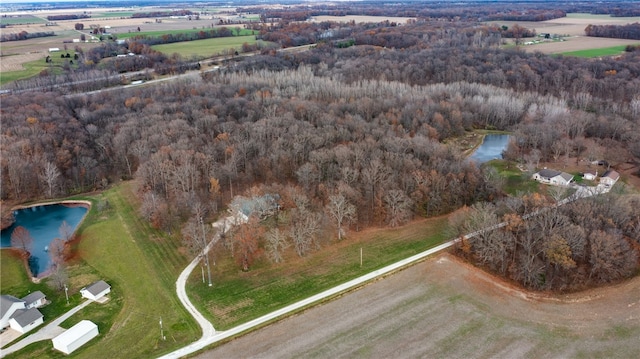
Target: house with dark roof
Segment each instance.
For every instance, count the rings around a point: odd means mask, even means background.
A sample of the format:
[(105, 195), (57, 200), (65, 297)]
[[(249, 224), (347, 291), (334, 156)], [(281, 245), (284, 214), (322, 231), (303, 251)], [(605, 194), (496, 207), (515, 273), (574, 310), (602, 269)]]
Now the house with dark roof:
[(605, 185), (606, 186), (612, 186), (617, 182), (620, 177), (620, 175), (617, 171), (613, 170), (609, 170), (604, 173), (603, 174), (600, 179), (600, 183)]
[(562, 186), (568, 186), (573, 180), (573, 176), (567, 173), (545, 168), (537, 172), (533, 175), (533, 179), (539, 182), (547, 184)]
[(266, 194), (262, 196), (249, 197), (236, 196), (229, 205), (229, 211), (232, 215), (235, 223), (246, 223), (252, 215), (262, 220), (273, 214), (278, 210), (280, 198), (278, 194)]
[(28, 332), (34, 328), (40, 325), (44, 322), (44, 316), (38, 309), (34, 308), (28, 309), (20, 309), (16, 311), (9, 321), (10, 327), (15, 330), (23, 334)]
[(99, 300), (107, 294), (109, 293), (111, 288), (109, 284), (102, 280), (99, 280), (80, 290), (82, 297), (95, 301)]

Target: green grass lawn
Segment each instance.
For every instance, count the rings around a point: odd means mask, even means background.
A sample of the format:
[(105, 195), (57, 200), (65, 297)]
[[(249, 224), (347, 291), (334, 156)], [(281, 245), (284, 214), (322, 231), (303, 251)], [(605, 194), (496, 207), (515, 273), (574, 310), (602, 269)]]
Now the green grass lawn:
[[(0, 17), (0, 24), (12, 25), (31, 24), (39, 24), (48, 22), (45, 19), (29, 15), (23, 15), (18, 17)], [(38, 31), (33, 31), (36, 32)]]
[(619, 45), (621, 46), (616, 46), (604, 48), (591, 49), (575, 51), (560, 53), (565, 56), (570, 56), (586, 58), (591, 58), (605, 56), (611, 56), (618, 55), (624, 52), (626, 45)]
[[(0, 75), (0, 86), (17, 80), (26, 79), (38, 75), (44, 70), (48, 70), (57, 73), (61, 73), (63, 70), (63, 65), (70, 60), (74, 62), (74, 64), (70, 65), (72, 68), (77, 67), (76, 61), (73, 58), (75, 51), (70, 49), (68, 52), (71, 57), (62, 59), (59, 54), (67, 54), (63, 49), (59, 52), (54, 52), (50, 54), (52, 62), (46, 64), (45, 60), (46, 54), (42, 59), (25, 63), (23, 64), (24, 70), (4, 72)], [(16, 54), (11, 56), (17, 56)]]
[[(263, 258), (254, 265), (250, 272), (242, 272), (230, 256), (228, 251), (219, 246), (216, 264), (212, 273), (214, 287), (208, 287), (206, 283), (202, 283), (202, 271), (197, 267), (187, 283), (187, 292), (201, 312), (211, 320), (217, 330), (224, 330), (258, 317), (362, 275), (428, 249), (446, 240), (445, 231), (448, 224), (447, 218), (441, 217), (436, 219), (420, 220), (400, 228), (369, 230), (359, 233), (351, 233), (351, 237), (340, 243), (333, 243), (320, 251), (310, 253), (307, 257), (299, 258), (291, 249), (284, 263), (273, 265)], [(360, 267), (360, 248), (363, 248), (363, 265)]]
[[(175, 281), (181, 271), (187, 264), (187, 259), (178, 251), (179, 240), (165, 235), (151, 228), (139, 218), (130, 199), (135, 198), (133, 183), (124, 183), (104, 193), (90, 198), (94, 201), (109, 202), (109, 208), (99, 213), (94, 206), (78, 231), (81, 238), (75, 245), (76, 258), (69, 265), (72, 298), (79, 298), (78, 289), (97, 279), (105, 279), (112, 287), (111, 300), (103, 305), (93, 303), (62, 325), (68, 327), (85, 318), (95, 320), (100, 329), (100, 339), (78, 350), (77, 357), (122, 358), (144, 358), (155, 357), (187, 344), (199, 338), (202, 332), (180, 303), (175, 293)], [(9, 357), (14, 358), (59, 358), (61, 354), (51, 350), (51, 341), (30, 346)], [(159, 318), (162, 317), (166, 341), (160, 340)]]
[(184, 57), (189, 57), (193, 56), (198, 57), (208, 57), (213, 55), (220, 54), (233, 48), (234, 50), (239, 52), (243, 43), (253, 44), (257, 43), (254, 35), (250, 36), (245, 36), (218, 38), (182, 42), (152, 46), (153, 49), (168, 54), (178, 53)]
[(529, 175), (517, 168), (515, 164), (504, 160), (494, 160), (486, 163), (488, 165), (494, 167), (503, 178), (505, 178), (505, 184), (503, 190), (510, 195), (516, 195), (519, 193), (528, 193), (539, 192), (540, 184), (532, 179)]
[[(143, 31), (137, 32), (137, 31), (125, 33), (118, 33), (117, 36), (120, 39), (125, 39), (130, 38), (136, 36), (161, 37), (162, 35), (166, 35), (173, 34), (171, 35), (182, 34), (188, 34), (197, 33), (201, 31), (208, 31), (212, 28), (205, 28), (203, 29), (180, 29), (174, 30), (152, 31)], [(240, 29), (239, 36), (245, 36), (254, 35), (255, 31), (248, 29)], [(236, 33), (236, 29), (230, 27), (234, 35), (234, 37)]]

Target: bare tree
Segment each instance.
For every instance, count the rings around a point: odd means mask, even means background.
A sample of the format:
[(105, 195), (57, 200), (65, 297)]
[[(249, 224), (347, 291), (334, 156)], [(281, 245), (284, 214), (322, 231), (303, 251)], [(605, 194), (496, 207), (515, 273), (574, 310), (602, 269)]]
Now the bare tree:
[(48, 247), (48, 251), (51, 261), (54, 266), (63, 265), (65, 258), (65, 241), (59, 238), (54, 238), (56, 239), (52, 240)]
[(282, 261), (282, 253), (289, 245), (286, 239), (286, 235), (277, 228), (272, 228), (266, 235), (266, 245), (267, 253), (269, 257), (273, 262), (278, 263)]
[(387, 192), (384, 199), (387, 209), (387, 221), (391, 227), (395, 227), (410, 219), (412, 214), (411, 207), (412, 209), (413, 202), (403, 191), (395, 189)]
[(66, 267), (61, 264), (59, 265), (54, 265), (48, 280), (48, 284), (56, 290), (60, 292), (64, 290), (67, 284), (69, 279)]
[(59, 229), (59, 233), (63, 241), (69, 241), (72, 237), (74, 232), (72, 227), (68, 225), (67, 221), (63, 221), (60, 226)]
[(195, 256), (199, 255), (203, 255), (208, 274), (209, 286), (212, 286), (211, 273), (211, 268), (209, 258), (209, 251), (206, 251), (209, 242), (210, 226), (204, 225), (204, 218), (206, 211), (205, 207), (200, 202), (196, 202), (193, 206), (193, 217), (190, 218), (182, 229), (182, 241), (188, 249), (191, 254)]
[(42, 177), (48, 189), (48, 197), (53, 197), (54, 191), (57, 185), (57, 181), (61, 174), (59, 170), (54, 163), (47, 161), (44, 165)]
[(342, 194), (338, 194), (329, 196), (329, 202), (326, 207), (327, 213), (333, 220), (337, 228), (338, 234), (338, 240), (341, 240), (343, 236), (343, 226), (345, 222), (352, 221), (356, 218), (356, 209)]
[(19, 226), (14, 229), (11, 235), (11, 246), (17, 248), (22, 251), (25, 257), (29, 257), (33, 244), (33, 239), (31, 235), (27, 229), (23, 226)]
[(294, 213), (292, 217), (292, 225), (289, 232), (289, 236), (291, 237), (296, 252), (299, 256), (303, 256), (310, 250), (313, 243), (316, 242), (316, 247), (320, 247), (316, 240), (316, 236), (320, 228), (320, 223), (321, 219), (319, 214), (308, 211), (301, 208), (294, 209)]

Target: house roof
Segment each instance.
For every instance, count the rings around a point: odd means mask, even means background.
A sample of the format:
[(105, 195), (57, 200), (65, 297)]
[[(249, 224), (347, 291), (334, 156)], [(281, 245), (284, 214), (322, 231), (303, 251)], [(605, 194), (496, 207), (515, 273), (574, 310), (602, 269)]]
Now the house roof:
[(23, 327), (37, 320), (38, 319), (43, 317), (43, 314), (39, 310), (35, 308), (26, 309), (17, 310), (12, 317), (21, 327)]
[(105, 282), (106, 281), (100, 280), (91, 284), (85, 288), (83, 288), (94, 296), (99, 294), (105, 290), (110, 288), (110, 285)]
[(10, 295), (1, 295), (0, 298), (0, 317), (4, 317), (14, 303), (24, 303), (24, 301), (20, 299)]
[(601, 176), (604, 178), (609, 178), (614, 180), (618, 180), (620, 176), (620, 175), (617, 171), (613, 170), (608, 170)]
[(538, 173), (541, 177), (550, 178), (557, 177), (555, 176), (561, 175), (561, 172), (555, 170), (549, 169), (543, 169), (538, 172)]
[(28, 306), (33, 303), (46, 297), (45, 294), (40, 291), (36, 291), (32, 293), (31, 293), (23, 298), (22, 299), (26, 304)]
[(562, 172), (560, 175), (565, 181), (570, 182), (573, 178), (573, 176), (572, 175), (565, 172)]

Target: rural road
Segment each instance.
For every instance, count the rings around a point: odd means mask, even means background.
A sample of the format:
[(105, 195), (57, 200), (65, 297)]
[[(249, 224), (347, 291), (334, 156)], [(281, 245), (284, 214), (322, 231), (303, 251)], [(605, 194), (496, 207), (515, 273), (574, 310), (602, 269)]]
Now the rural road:
[(0, 350), (0, 358), (19, 350), (35, 342), (51, 339), (64, 332), (66, 330), (58, 326), (61, 323), (77, 312), (85, 307), (93, 301), (87, 299), (86, 301), (75, 307), (42, 328), (35, 333), (28, 336), (10, 347)]
[[(216, 332), (212, 335), (208, 336), (203, 334), (203, 337), (197, 341), (175, 351), (160, 357), (162, 359), (179, 358), (195, 352), (204, 348), (207, 346), (231, 337), (274, 320), (280, 317), (348, 290), (354, 289), (375, 278), (386, 275), (447, 248), (451, 247), (455, 243), (455, 239), (425, 251), (347, 282), (310, 297), (228, 330)], [(180, 299), (194, 316), (203, 328), (203, 333), (210, 327), (213, 331), (213, 326), (198, 312), (193, 307), (187, 297), (183, 286), (182, 290), (178, 289)], [(195, 267), (197, 260), (194, 260), (180, 276), (185, 282), (189, 274)]]

